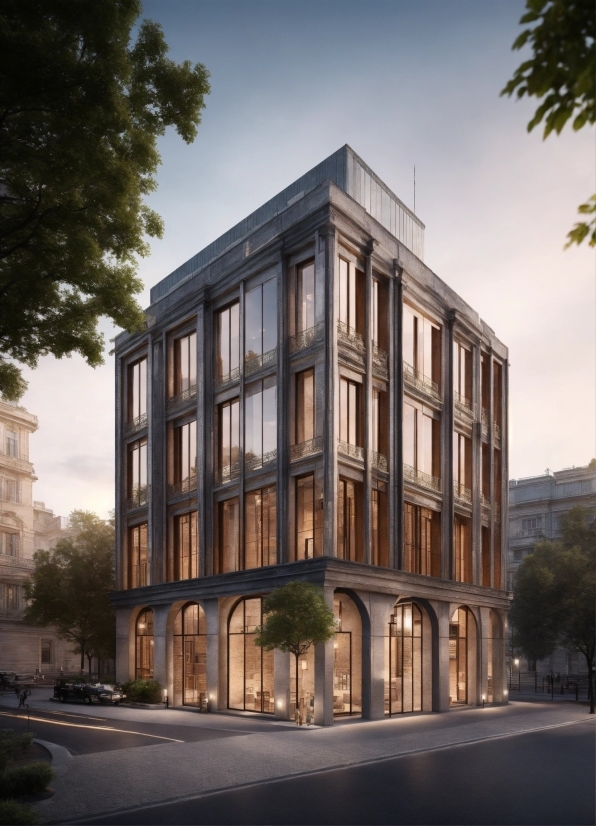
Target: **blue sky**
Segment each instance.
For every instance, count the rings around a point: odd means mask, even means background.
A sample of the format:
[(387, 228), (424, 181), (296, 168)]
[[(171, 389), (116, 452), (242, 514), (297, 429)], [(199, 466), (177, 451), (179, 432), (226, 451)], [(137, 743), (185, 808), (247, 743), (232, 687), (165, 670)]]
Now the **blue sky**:
[[(529, 135), (525, 128), (537, 104), (498, 97), (523, 55), (511, 51), (525, 4), (516, 0), (367, 0), (268, 1), (254, 0), (153, 0), (144, 4), (144, 16), (162, 23), (173, 59), (204, 63), (210, 71), (212, 88), (196, 142), (187, 147), (172, 130), (160, 142), (159, 188), (148, 201), (165, 219), (166, 233), (139, 267), (147, 289), (141, 300), (146, 306), (150, 286), (343, 144), (348, 143), (410, 208), (413, 204), (413, 168), (416, 164), (416, 212), (426, 225), (425, 262), (477, 310), (511, 350), (511, 478), (587, 463), (596, 453), (594, 415), (594, 251), (587, 247), (563, 251), (566, 234), (575, 220), (577, 206), (595, 191), (594, 130), (569, 131), (543, 142), (539, 128)], [(38, 476), (34, 495), (62, 514), (80, 506), (104, 513), (113, 505), (114, 359), (107, 357), (105, 366), (92, 371), (77, 356), (60, 362), (44, 358), (36, 371), (26, 371), (31, 386), (22, 402), (40, 418), (40, 429), (32, 439), (31, 454)], [(107, 338), (115, 331), (105, 323)]]

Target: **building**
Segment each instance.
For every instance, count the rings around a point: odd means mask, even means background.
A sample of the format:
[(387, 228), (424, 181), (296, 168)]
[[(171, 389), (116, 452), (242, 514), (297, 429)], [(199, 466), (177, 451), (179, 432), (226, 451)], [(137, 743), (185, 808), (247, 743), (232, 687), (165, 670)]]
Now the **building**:
[[(536, 542), (542, 540), (556, 540), (560, 537), (561, 517), (571, 508), (579, 505), (585, 508), (592, 519), (596, 518), (596, 462), (587, 466), (568, 468), (554, 472), (547, 469), (543, 475), (512, 480), (509, 484), (509, 543), (507, 559), (507, 580), (509, 589), (513, 590), (517, 569), (525, 557), (533, 552)], [(559, 647), (548, 659), (537, 662), (537, 670), (546, 673), (575, 674), (585, 672), (587, 667), (583, 655)], [(529, 665), (523, 660), (521, 664), (522, 670)]]
[(78, 670), (78, 656), (71, 651), (68, 643), (59, 639), (54, 629), (50, 627), (39, 628), (25, 625), (23, 621), (25, 606), (23, 586), (34, 567), (33, 554), (38, 550), (48, 550), (67, 532), (68, 520), (53, 513), (43, 502), (32, 501), (32, 488), (36, 478), (33, 466), (29, 459), (29, 436), (38, 428), (37, 418), (22, 407), (0, 399), (0, 669), (47, 676), (55, 675), (62, 667), (65, 672)]
[(507, 349), (472, 309), (422, 263), (424, 225), (347, 145), (343, 147), (153, 287), (145, 332), (116, 339), (117, 633), (118, 679), (152, 676), (164, 685), (173, 704), (198, 704), (207, 698), (213, 710), (236, 709), (292, 717), (295, 698), (289, 655), (257, 649), (251, 639), (262, 618), (262, 597), (276, 587), (297, 578), (321, 585), (337, 619), (336, 639), (310, 650), (300, 664), (300, 703), (314, 703), (315, 722), (329, 726), (336, 715), (361, 714), (367, 719), (408, 711), (447, 711), (451, 705), (506, 701), (504, 647), (508, 595), (504, 588), (507, 511)]

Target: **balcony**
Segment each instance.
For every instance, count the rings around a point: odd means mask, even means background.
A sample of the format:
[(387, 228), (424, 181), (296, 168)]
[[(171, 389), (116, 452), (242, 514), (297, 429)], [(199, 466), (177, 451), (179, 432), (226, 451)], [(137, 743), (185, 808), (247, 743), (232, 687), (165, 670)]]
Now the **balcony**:
[(454, 405), (456, 414), (458, 413), (466, 418), (472, 419), (473, 417), (472, 405), (471, 400), (454, 390)]
[(317, 437), (312, 439), (290, 446), (290, 461), (296, 461), (321, 452), (323, 448), (323, 437)]
[(456, 480), (454, 478), (454, 493), (455, 499), (461, 503), (471, 506), (472, 502), (472, 493), (471, 489), (465, 486)]
[(169, 485), (168, 488), (168, 496), (172, 497), (197, 490), (197, 475), (191, 475), (185, 479)]
[(353, 328), (343, 322), (338, 321), (338, 343), (353, 349), (363, 356), (365, 352), (365, 345), (362, 335)]
[(403, 362), (404, 381), (412, 387), (422, 393), (440, 402), (440, 393), (438, 384), (406, 362)]
[(499, 443), (500, 445), (501, 437), (501, 430), (500, 425), (493, 421), (493, 439), (495, 443)]
[(383, 379), (388, 380), (388, 356), (386, 352), (373, 343), (372, 346), (372, 366), (373, 374)]
[(373, 451), (372, 452), (372, 464), (373, 468), (384, 473), (388, 473), (388, 461), (387, 457), (383, 454)]
[(404, 481), (408, 481), (435, 492), (441, 492), (441, 483), (440, 479), (424, 472), (416, 469), (404, 463), (403, 467)]
[(143, 429), (147, 426), (148, 421), (148, 417), (147, 413), (145, 413), (125, 423), (123, 430), (126, 437), (137, 432)]
[(168, 411), (182, 406), (196, 399), (197, 391), (197, 385), (195, 384), (186, 389), (167, 400), (167, 409)]
[(274, 348), (260, 355), (250, 351), (245, 358), (245, 375), (247, 377), (276, 364), (277, 348)]
[(481, 413), (481, 428), (483, 438), (488, 438), (489, 418), (489, 414), (487, 409), (482, 408)]
[(252, 472), (266, 467), (275, 463), (277, 456), (277, 450), (275, 449), (264, 454), (259, 455), (250, 453), (245, 456), (245, 468), (246, 472)]
[(230, 464), (222, 466), (217, 473), (217, 484), (225, 484), (231, 481), (238, 479), (240, 475), (240, 462), (235, 462)]
[(324, 326), (323, 322), (289, 337), (289, 350), (290, 354), (298, 352), (311, 346), (317, 342), (323, 340)]
[(221, 387), (225, 385), (234, 383), (239, 381), (240, 377), (240, 369), (241, 368), (237, 367), (225, 374), (218, 375), (215, 380), (216, 387)]
[(126, 504), (127, 510), (130, 510), (143, 507), (148, 504), (150, 492), (150, 485), (145, 485), (133, 489), (132, 494), (127, 500)]
[(352, 459), (362, 462), (364, 457), (363, 454), (363, 448), (359, 446), (351, 444), (341, 440), (338, 440), (338, 451), (342, 454)]

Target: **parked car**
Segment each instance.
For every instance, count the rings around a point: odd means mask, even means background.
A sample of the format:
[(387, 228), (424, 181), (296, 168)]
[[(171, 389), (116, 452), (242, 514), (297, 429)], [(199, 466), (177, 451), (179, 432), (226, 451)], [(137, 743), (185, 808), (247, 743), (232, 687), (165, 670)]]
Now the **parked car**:
[(54, 698), (61, 702), (78, 701), (86, 702), (90, 704), (94, 702), (111, 703), (116, 705), (125, 699), (125, 695), (118, 686), (104, 684), (91, 684), (64, 679), (56, 680), (54, 687)]
[(34, 675), (24, 674), (20, 675), (13, 671), (0, 671), (0, 690), (6, 690), (13, 691), (18, 689), (35, 687), (36, 683)]

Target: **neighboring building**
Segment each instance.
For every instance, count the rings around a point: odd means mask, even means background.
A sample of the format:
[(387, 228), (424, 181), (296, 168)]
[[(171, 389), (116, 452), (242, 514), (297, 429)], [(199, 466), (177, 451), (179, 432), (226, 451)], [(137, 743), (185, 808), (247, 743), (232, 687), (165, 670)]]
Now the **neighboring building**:
[(67, 520), (54, 514), (44, 503), (32, 501), (32, 486), (36, 479), (33, 466), (29, 459), (29, 437), (37, 428), (37, 418), (22, 407), (0, 399), (0, 670), (13, 670), (19, 673), (36, 673), (51, 676), (63, 668), (65, 672), (78, 670), (78, 656), (73, 653), (66, 642), (58, 638), (54, 629), (28, 626), (23, 623), (25, 604), (23, 586), (34, 567), (33, 556), (36, 550), (50, 549), (67, 530)]
[(118, 679), (152, 676), (162, 682), (173, 705), (210, 702), (212, 709), (249, 710), (289, 718), (296, 700), (290, 655), (254, 648), (254, 629), (262, 622), (262, 596), (295, 578), (321, 585), (338, 621), (335, 639), (305, 654), (299, 667), (301, 704), (314, 703), (315, 722), (329, 726), (335, 715), (362, 714), (366, 719), (406, 711), (446, 711), (453, 705), (506, 701), (504, 642), (508, 597), (504, 584), (507, 534), (507, 349), (473, 310), (422, 263), (424, 226), (346, 145), (152, 288), (146, 333), (119, 335), (116, 345), (117, 625)]
[[(512, 480), (509, 484), (509, 544), (507, 562), (507, 579), (509, 591), (513, 589), (518, 566), (527, 555), (532, 553), (536, 542), (542, 540), (556, 540), (560, 537), (561, 517), (572, 507), (580, 505), (586, 509), (589, 518), (596, 519), (596, 465), (568, 468), (554, 472), (547, 469), (543, 475)], [(560, 648), (555, 651), (551, 657), (537, 663), (537, 670), (547, 673), (582, 673), (587, 667), (583, 655)], [(522, 669), (529, 667), (524, 659), (521, 664)]]

